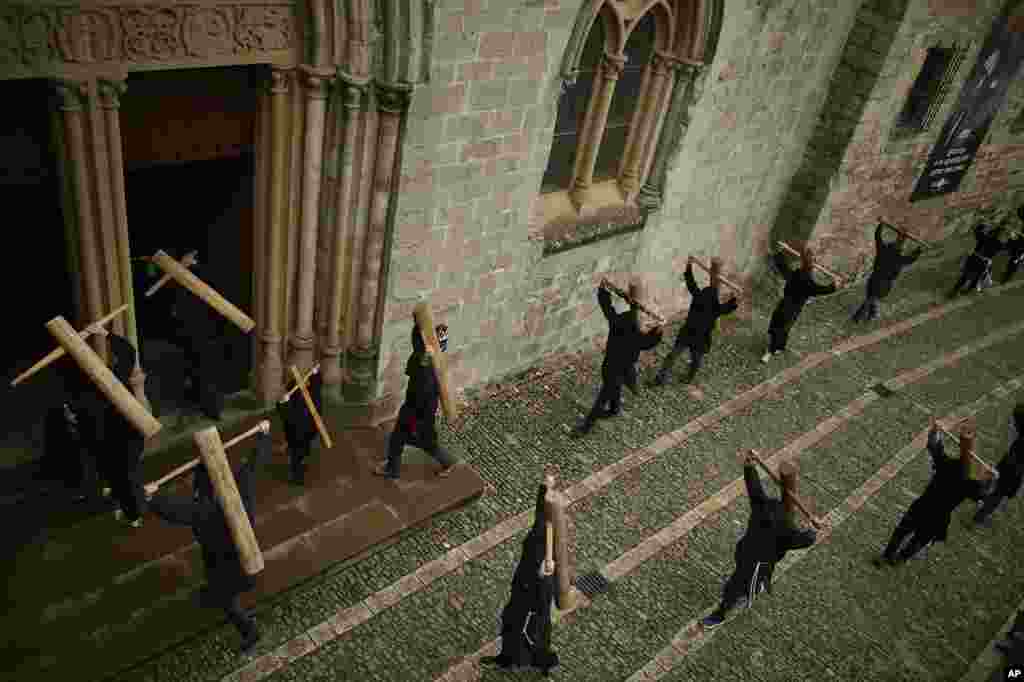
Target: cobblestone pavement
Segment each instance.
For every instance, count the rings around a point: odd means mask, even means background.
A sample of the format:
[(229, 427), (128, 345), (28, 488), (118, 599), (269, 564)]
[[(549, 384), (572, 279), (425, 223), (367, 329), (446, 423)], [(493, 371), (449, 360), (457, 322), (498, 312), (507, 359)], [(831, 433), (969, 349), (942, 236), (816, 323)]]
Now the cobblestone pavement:
[[(533, 679), (537, 673), (481, 670), (472, 659), (493, 640), (540, 473), (547, 466), (573, 494), (575, 572), (608, 571), (614, 579), (611, 590), (558, 620), (553, 642), (564, 664), (554, 675), (572, 680), (643, 680), (654, 661), (715, 603), (749, 510), (738, 487), (737, 451), (750, 447), (800, 461), (802, 492), (822, 515), (853, 507), (824, 542), (798, 556), (777, 579), (774, 593), (659, 669), (663, 679), (846, 680), (959, 679), (1014, 609), (1024, 568), (1008, 560), (1022, 530), (1017, 503), (1000, 510), (992, 529), (965, 529), (962, 509), (945, 544), (933, 549), (930, 559), (883, 573), (868, 564), (929, 474), (927, 457), (906, 455), (932, 415), (977, 410), (979, 452), (991, 462), (1002, 455), (1010, 406), (1024, 394), (1012, 381), (1024, 374), (1020, 313), (1024, 286), (1001, 287), (949, 304), (941, 299), (968, 244), (961, 239), (902, 276), (882, 324), (854, 325), (847, 320), (864, 293), (860, 285), (809, 305), (791, 336), (791, 352), (763, 366), (758, 360), (775, 291), (757, 293), (751, 319), (727, 323), (699, 378), (699, 393), (678, 384), (624, 396), (624, 416), (601, 422), (585, 440), (568, 438), (596, 394), (599, 357), (589, 352), (562, 357), (497, 386), (474, 391), (458, 423), (443, 427), (442, 440), (490, 483), (488, 493), (476, 504), (433, 521), (356, 565), (340, 567), (290, 591), (256, 614), (265, 638), (250, 657), (237, 656), (237, 635), (226, 625), (172, 646), (158, 656), (110, 678), (120, 680), (334, 680)], [(375, 594), (439, 559), (449, 570), (416, 588)], [(915, 323), (854, 350), (842, 342), (912, 319)], [(715, 409), (768, 380), (773, 382), (731, 415)], [(898, 376), (895, 395), (883, 399), (869, 387)], [(665, 344), (642, 361), (648, 377), (669, 348)], [(867, 495), (864, 486), (881, 474), (892, 478)], [(618, 474), (596, 481), (588, 478), (612, 465)], [(356, 626), (337, 616), (364, 613)], [(487, 549), (470, 556), (462, 547)]]

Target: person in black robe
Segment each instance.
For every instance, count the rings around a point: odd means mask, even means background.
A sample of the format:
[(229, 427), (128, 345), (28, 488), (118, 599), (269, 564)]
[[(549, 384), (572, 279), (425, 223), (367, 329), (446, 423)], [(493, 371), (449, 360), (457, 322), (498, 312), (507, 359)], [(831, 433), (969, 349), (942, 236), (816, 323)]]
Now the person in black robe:
[[(412, 445), (425, 451), (441, 464), (442, 468), (438, 474), (441, 478), (448, 475), (456, 462), (455, 458), (439, 445), (435, 421), (440, 399), (440, 389), (432, 359), (427, 351), (418, 327), (414, 322), (411, 335), (413, 351), (407, 363), (406, 372), (409, 378), (405, 400), (399, 411), (394, 429), (390, 437), (385, 461), (374, 470), (374, 474), (391, 479), (399, 479), (402, 453), (406, 445)], [(446, 352), (448, 343), (448, 329), (446, 325), (438, 325), (435, 329), (441, 352)]]
[(994, 646), (1001, 651), (1011, 657), (1015, 658), (1019, 664), (1024, 662), (1024, 609), (1018, 611), (1009, 631), (1007, 633), (1006, 637), (995, 642)]
[(793, 269), (789, 266), (785, 253), (777, 252), (774, 256), (775, 265), (786, 281), (782, 299), (773, 311), (769, 326), (769, 343), (767, 351), (761, 361), (767, 363), (770, 358), (786, 349), (790, 332), (808, 300), (813, 297), (831, 294), (837, 290), (835, 282), (828, 285), (817, 284), (813, 278), (814, 254), (810, 248), (805, 247), (801, 254), (801, 269)]
[(933, 424), (928, 436), (927, 448), (932, 460), (933, 474), (923, 494), (913, 501), (897, 525), (882, 555), (873, 561), (876, 566), (888, 565), (893, 566), (911, 559), (920, 551), (935, 541), (946, 541), (953, 511), (967, 498), (980, 500), (990, 493), (995, 484), (995, 480), (987, 482), (975, 481), (969, 478), (964, 466), (959, 458), (950, 458), (945, 455), (943, 435), (937, 424)]
[[(193, 495), (191, 500), (166, 493), (156, 494), (151, 488), (146, 491), (150, 495), (149, 508), (167, 523), (189, 526), (201, 550), (206, 576), (206, 584), (200, 591), (200, 601), (203, 606), (221, 608), (242, 636), (242, 652), (248, 652), (260, 638), (260, 632), (252, 617), (241, 608), (239, 595), (254, 589), (253, 578), (245, 572), (224, 512), (214, 492), (206, 466), (201, 461), (196, 468), (193, 480)], [(258, 432), (255, 451), (243, 465), (233, 472), (241, 501), (251, 525), (254, 517), (253, 480), (257, 469), (269, 461), (271, 454), (271, 438), (268, 433)]]
[(982, 279), (991, 273), (992, 259), (1006, 246), (1000, 239), (1003, 230), (1002, 226), (994, 228), (985, 223), (979, 223), (974, 229), (976, 244), (975, 249), (965, 260), (959, 279), (947, 296), (951, 299), (964, 292), (973, 290), (980, 291)]
[[(304, 485), (305, 460), (310, 456), (313, 441), (319, 434), (301, 391), (295, 389), (287, 401), (277, 403), (276, 408), (283, 423), (289, 456), (291, 479), (295, 485)], [(307, 387), (315, 407), (319, 413), (322, 408), (322, 381), (321, 374), (318, 370), (310, 379)]]
[(741, 605), (751, 607), (756, 595), (764, 591), (771, 593), (771, 582), (775, 565), (782, 560), (788, 551), (810, 547), (818, 539), (815, 529), (796, 527), (788, 520), (782, 501), (768, 496), (763, 489), (756, 468), (756, 460), (748, 454), (744, 464), (744, 479), (751, 506), (751, 513), (745, 534), (737, 544), (734, 555), (736, 568), (724, 586), (722, 599), (718, 608), (700, 622), (705, 629), (710, 629), (723, 623), (729, 611)]
[[(171, 341), (183, 350), (185, 355), (184, 377), (186, 402), (198, 405), (203, 415), (215, 421), (219, 421), (224, 407), (224, 396), (219, 386), (225, 358), (227, 320), (205, 302), (189, 290), (174, 283), (175, 288), (172, 315), (175, 321), (171, 334)], [(197, 263), (190, 269), (194, 275), (206, 281), (202, 267)]]
[(1005, 499), (1012, 498), (1016, 496), (1024, 479), (1024, 403), (1017, 403), (1010, 419), (1009, 428), (1009, 450), (997, 465), (998, 481), (993, 492), (987, 496), (975, 514), (974, 521), (979, 524), (986, 524), (992, 514)]
[(503, 667), (524, 666), (539, 668), (546, 677), (559, 663), (558, 655), (551, 648), (551, 610), (555, 594), (554, 568), (546, 560), (546, 519), (544, 501), (548, 488), (542, 483), (537, 494), (534, 524), (523, 542), (522, 554), (514, 573), (509, 600), (501, 613), (501, 651), (497, 656), (481, 658), (481, 663)]
[[(143, 489), (140, 480), (140, 465), (146, 439), (91, 382), (83, 383), (74, 410), (78, 420), (78, 427), (83, 441), (95, 460), (99, 475), (110, 484), (111, 495), (117, 506), (114, 513), (115, 517), (136, 528), (141, 527), (145, 504)], [(111, 371), (122, 384), (127, 386), (136, 361), (136, 348), (122, 337), (110, 332), (107, 336), (112, 360)]]
[(882, 237), (883, 223), (878, 223), (875, 233), (876, 254), (872, 271), (867, 282), (866, 300), (855, 313), (852, 318), (854, 322), (869, 321), (876, 319), (879, 313), (880, 301), (888, 296), (894, 282), (903, 268), (913, 263), (921, 256), (923, 249), (919, 248), (916, 252), (904, 255), (902, 251), (906, 240), (905, 233), (898, 233), (895, 242), (885, 242)]
[[(1008, 259), (1006, 269), (1001, 279), (1001, 284), (1007, 284), (1013, 277), (1024, 260), (1024, 233), (1018, 232), (1009, 239), (1005, 244), (1005, 248), (1008, 253)], [(1024, 221), (1024, 207), (1021, 207), (1018, 214)]]
[[(620, 413), (622, 387), (626, 384), (632, 391), (637, 392), (637, 380), (636, 365), (641, 351), (654, 349), (662, 339), (662, 329), (658, 325), (646, 332), (641, 330), (638, 317), (640, 311), (634, 304), (625, 312), (617, 313), (612, 304), (611, 293), (603, 287), (597, 289), (598, 303), (609, 325), (609, 332), (602, 367), (602, 384), (593, 407), (578, 430), (579, 435), (588, 433), (598, 418), (616, 416)], [(636, 302), (640, 294), (638, 285), (631, 284), (629, 294)]]
[(689, 371), (684, 383), (691, 383), (702, 365), (704, 356), (710, 351), (712, 343), (712, 335), (719, 317), (733, 313), (738, 307), (737, 299), (733, 295), (726, 304), (719, 303), (718, 269), (712, 260), (711, 284), (703, 289), (699, 289), (693, 275), (692, 266), (693, 258), (688, 258), (684, 276), (687, 288), (692, 298), (684, 326), (677, 335), (674, 345), (655, 379), (655, 385), (662, 385), (667, 382), (677, 358), (685, 349), (689, 349), (690, 357)]
[(71, 494), (73, 501), (82, 502), (91, 498), (98, 499), (99, 484), (96, 464), (92, 452), (84, 440), (79, 427), (79, 418), (76, 409), (80, 409), (80, 396), (87, 387), (82, 383), (88, 381), (81, 368), (66, 354), (55, 363), (63, 388), (63, 399), (49, 408), (44, 419), (44, 452), (39, 474), (41, 478), (60, 481)]

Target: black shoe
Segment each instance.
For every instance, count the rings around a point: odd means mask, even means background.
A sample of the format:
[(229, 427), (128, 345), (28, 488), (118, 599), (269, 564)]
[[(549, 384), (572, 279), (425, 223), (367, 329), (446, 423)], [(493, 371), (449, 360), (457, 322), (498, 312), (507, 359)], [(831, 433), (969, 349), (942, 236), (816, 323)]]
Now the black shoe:
[(890, 567), (896, 566), (896, 560), (892, 558), (883, 555), (876, 557), (872, 560), (872, 564), (877, 568)]
[(484, 665), (496, 665), (503, 668), (507, 668), (513, 666), (514, 664), (510, 659), (506, 659), (499, 655), (500, 656), (488, 656), (480, 658), (480, 663)]
[(666, 384), (668, 379), (667, 374), (662, 372), (658, 372), (655, 377), (651, 383), (654, 386), (662, 386)]
[(705, 630), (710, 630), (722, 624), (725, 619), (723, 613), (716, 611), (701, 620), (700, 623)]
[(388, 470), (386, 464), (382, 464), (372, 471), (375, 475), (383, 477), (390, 480), (396, 480), (400, 477), (398, 475), (393, 473)]

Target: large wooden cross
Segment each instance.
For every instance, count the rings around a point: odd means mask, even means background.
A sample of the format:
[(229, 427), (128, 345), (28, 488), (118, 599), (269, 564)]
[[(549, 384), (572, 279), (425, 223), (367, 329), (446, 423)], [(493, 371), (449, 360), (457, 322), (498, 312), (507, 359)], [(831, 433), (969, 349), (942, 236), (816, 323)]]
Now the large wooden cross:
[(168, 275), (238, 327), (245, 333), (249, 333), (255, 325), (254, 320), (228, 301), (215, 290), (192, 273), (183, 265), (161, 250), (151, 258), (151, 262), (157, 265)]
[(439, 385), (441, 404), (446, 416), (449, 421), (454, 420), (458, 415), (457, 405), (454, 403), (449, 386), (446, 359), (437, 339), (431, 311), (428, 303), (420, 302), (414, 309), (414, 317), (428, 354), (431, 359), (435, 374)]

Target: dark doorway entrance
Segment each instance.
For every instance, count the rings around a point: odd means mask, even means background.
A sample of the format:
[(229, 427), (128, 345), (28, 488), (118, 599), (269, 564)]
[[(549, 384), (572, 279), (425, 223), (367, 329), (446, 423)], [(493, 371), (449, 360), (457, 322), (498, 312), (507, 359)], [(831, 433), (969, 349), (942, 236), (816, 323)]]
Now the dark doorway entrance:
[[(47, 405), (59, 397), (59, 385), (53, 371), (44, 370), (17, 387), (10, 387), (10, 381), (55, 347), (55, 343), (43, 325), (59, 314), (75, 325), (76, 321), (62, 210), (62, 188), (58, 173), (55, 143), (52, 125), (56, 104), (51, 85), (42, 78), (0, 82), (0, 90), (8, 102), (17, 102), (17, 106), (3, 107), (0, 117), (0, 201), (6, 224), (6, 264), (0, 276), (0, 287), (10, 295), (5, 297), (4, 344), (7, 365), (0, 404), (4, 417), (0, 426), (0, 468), (34, 464), (42, 454), (42, 423)], [(5, 475), (8, 482), (16, 479)]]
[[(234, 67), (131, 74), (121, 113), (126, 165), (126, 198), (132, 256), (150, 255), (161, 249), (178, 258), (196, 249), (202, 278), (236, 306), (253, 315), (252, 289), (255, 125), (260, 67)], [(179, 285), (171, 282), (150, 299), (143, 295), (160, 273), (152, 273), (144, 262), (135, 260), (133, 266), (142, 360), (147, 374), (147, 395), (158, 414), (183, 408), (182, 352), (171, 343), (174, 322), (169, 310)], [(229, 323), (226, 357), (217, 382), (228, 395), (247, 388), (252, 362), (252, 339)]]

